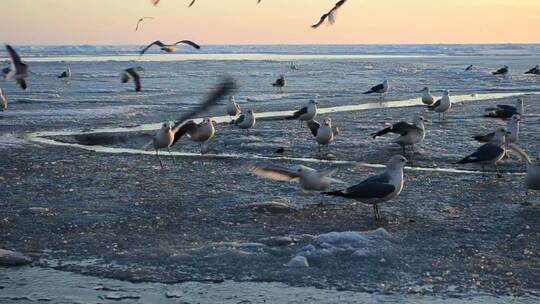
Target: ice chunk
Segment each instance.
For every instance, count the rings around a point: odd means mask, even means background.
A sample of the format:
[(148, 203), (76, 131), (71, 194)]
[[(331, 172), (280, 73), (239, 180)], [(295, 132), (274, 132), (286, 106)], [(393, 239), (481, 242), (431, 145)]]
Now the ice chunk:
[(292, 268), (305, 268), (309, 267), (309, 264), (307, 258), (303, 256), (295, 256), (289, 261), (287, 265)]

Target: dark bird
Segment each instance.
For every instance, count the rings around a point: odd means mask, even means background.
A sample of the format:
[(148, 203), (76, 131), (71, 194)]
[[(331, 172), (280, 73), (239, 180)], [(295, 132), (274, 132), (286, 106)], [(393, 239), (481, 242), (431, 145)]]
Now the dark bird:
[(281, 89), (282, 91), (283, 87), (286, 87), (287, 85), (287, 81), (286, 76), (282, 74), (272, 85)]
[(140, 67), (136, 67), (138, 68), (129, 68), (124, 70), (121, 75), (121, 79), (122, 83), (126, 83), (130, 80), (133, 80), (135, 87), (135, 91), (139, 93), (142, 89), (141, 83), (140, 76), (137, 71), (142, 71), (144, 70)]
[(410, 146), (414, 148), (414, 145), (422, 141), (425, 137), (425, 132), (424, 121), (423, 117), (419, 116), (415, 118), (413, 124), (410, 124), (406, 122), (399, 122), (392, 125), (386, 128), (375, 133), (371, 134), (374, 139), (379, 136), (389, 133), (399, 134), (399, 136), (393, 140), (394, 143), (399, 144), (402, 148), (404, 156), (406, 153), (405, 147)]
[(6, 44), (5, 47), (9, 57), (10, 65), (8, 68), (3, 69), (5, 79), (15, 79), (17, 85), (24, 90), (28, 88), (25, 80), (28, 76), (29, 70), (27, 64), (23, 63), (20, 57), (10, 45)]
[(200, 49), (200, 46), (192, 41), (186, 40), (179, 41), (173, 44), (167, 45), (158, 40), (159, 41), (155, 41), (140, 51), (140, 56), (142, 56), (148, 49), (154, 45), (155, 45), (159, 46), (161, 50), (165, 51), (167, 53), (172, 53), (176, 52), (177, 49), (177, 45), (181, 43), (189, 45), (196, 49)]
[(328, 20), (329, 24), (334, 24), (335, 22), (336, 15), (338, 10), (347, 0), (339, 0), (330, 11), (322, 15), (319, 21), (315, 24), (311, 26), (314, 29), (318, 28), (321, 25), (326, 21), (324, 20)]
[(151, 0), (152, 4), (155, 6), (157, 6), (159, 4), (160, 0)]
[(148, 19), (154, 19), (154, 17), (144, 17), (140, 18), (137, 22), (135, 31), (136, 30), (137, 31), (141, 22), (143, 22), (143, 20)]
[(499, 128), (495, 133), (494, 137), (490, 142), (485, 144), (481, 146), (473, 153), (459, 161), (458, 164), (477, 163), (482, 166), (482, 172), (484, 177), (484, 170), (486, 165), (494, 165), (496, 169), (498, 176), (501, 177), (498, 168), (497, 164), (501, 161), (506, 153), (506, 136), (510, 133), (504, 128)]
[(523, 104), (523, 100), (522, 98), (518, 98), (518, 99), (515, 106), (507, 105), (496, 105), (496, 107), (486, 108), (485, 111), (489, 111), (490, 112), (483, 116), (485, 117), (507, 119), (511, 118), (514, 114), (523, 115), (524, 106)]
[(323, 192), (323, 194), (334, 196), (342, 197), (355, 200), (365, 204), (372, 204), (376, 221), (381, 220), (381, 218), (378, 205), (391, 199), (399, 195), (403, 189), (404, 184), (403, 169), (408, 159), (400, 155), (397, 155), (390, 158), (385, 171), (378, 175), (369, 178), (359, 183), (344, 190), (328, 192)]
[(293, 120), (308, 121), (312, 120), (316, 117), (317, 113), (317, 101), (313, 100), (309, 100), (311, 101), (305, 106), (298, 110), (293, 113), (294, 114), (285, 118), (288, 120)]
[(468, 71), (472, 71), (473, 67), (472, 63), (471, 65), (470, 65), (463, 71), (467, 72)]
[(525, 74), (529, 74), (540, 75), (540, 68), (538, 65), (525, 72)]
[(504, 76), (508, 74), (509, 72), (509, 68), (508, 66), (504, 66), (491, 74), (496, 75), (500, 75)]
[(72, 74), (72, 73), (69, 67), (68, 67), (66, 71), (63, 71), (61, 75), (58, 76), (59, 79), (64, 78), (71, 78)]
[(381, 95), (381, 97), (387, 93), (389, 89), (389, 84), (388, 80), (385, 79), (382, 83), (375, 86), (374, 86), (367, 91), (362, 94), (371, 94), (376, 93)]

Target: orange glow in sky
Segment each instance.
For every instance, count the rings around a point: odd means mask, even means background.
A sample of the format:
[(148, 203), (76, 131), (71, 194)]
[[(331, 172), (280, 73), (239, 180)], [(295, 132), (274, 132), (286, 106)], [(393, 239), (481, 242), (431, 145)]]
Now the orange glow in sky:
[[(0, 31), (0, 42), (16, 44), (144, 44), (157, 39), (167, 42), (183, 39), (191, 39), (202, 44), (369, 44), (434, 43), (540, 43), (540, 0), (350, 0), (341, 8), (334, 26), (322, 26), (317, 31), (308, 27), (317, 21), (321, 14), (329, 10), (337, 0), (263, 0), (258, 6), (255, 0), (198, 0), (192, 8), (188, 8), (189, 0), (161, 0), (159, 6), (155, 7), (147, 0), (0, 0), (0, 10), (3, 19)], [(138, 33), (134, 30), (137, 20), (144, 16), (154, 16), (155, 20), (146, 20)]]

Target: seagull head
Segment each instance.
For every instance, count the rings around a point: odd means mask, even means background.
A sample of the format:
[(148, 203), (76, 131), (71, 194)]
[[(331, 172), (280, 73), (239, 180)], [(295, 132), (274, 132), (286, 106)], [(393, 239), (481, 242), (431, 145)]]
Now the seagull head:
[(444, 95), (447, 96), (450, 94), (450, 89), (449, 91), (448, 89), (444, 91)]
[(392, 157), (391, 157), (389, 161), (388, 162), (387, 167), (391, 169), (401, 169), (404, 167), (408, 160), (403, 156), (401, 155), (396, 155)]
[(323, 122), (324, 125), (327, 126), (331, 126), (331, 118), (325, 118)]
[(511, 121), (513, 122), (517, 122), (521, 121), (521, 116), (518, 114), (514, 114), (513, 116), (512, 114)]
[(422, 116), (418, 115), (420, 116), (416, 116), (414, 119), (414, 124), (417, 125), (421, 124), (426, 121), (425, 120)]
[(252, 109), (248, 109), (247, 112), (247, 114), (252, 115), (253, 115), (253, 110)]
[(163, 123), (161, 129), (162, 130), (167, 130), (171, 129), (171, 124), (169, 123)]
[(301, 176), (305, 174), (307, 172), (313, 171), (313, 169), (303, 165), (297, 165), (293, 167), (292, 168), (293, 172), (299, 176)]
[(319, 103), (317, 101), (312, 99), (311, 101), (310, 99), (310, 104), (312, 104), (316, 105)]
[(429, 88), (427, 86), (423, 88), (420, 92), (429, 92)]
[(496, 138), (501, 139), (502, 139), (506, 136), (510, 134), (510, 132), (508, 132), (506, 128), (500, 128), (496, 130), (495, 134)]
[(230, 97), (229, 95), (229, 101), (232, 103), (236, 102), (235, 96), (231, 95)]

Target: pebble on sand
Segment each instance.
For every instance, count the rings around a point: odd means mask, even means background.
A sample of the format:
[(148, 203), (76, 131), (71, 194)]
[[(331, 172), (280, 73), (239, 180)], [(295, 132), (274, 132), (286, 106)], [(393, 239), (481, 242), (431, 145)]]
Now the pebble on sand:
[(0, 249), (0, 266), (18, 266), (28, 264), (32, 262), (32, 260), (28, 257), (18, 252), (8, 250)]

